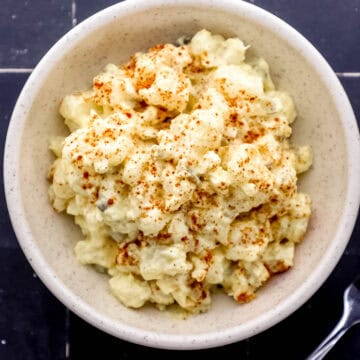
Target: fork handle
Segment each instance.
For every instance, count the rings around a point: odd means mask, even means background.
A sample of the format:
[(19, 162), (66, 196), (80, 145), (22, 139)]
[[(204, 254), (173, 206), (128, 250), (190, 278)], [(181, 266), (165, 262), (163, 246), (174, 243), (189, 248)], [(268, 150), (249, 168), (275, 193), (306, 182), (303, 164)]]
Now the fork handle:
[(324, 340), (310, 355), (306, 360), (320, 360), (324, 358), (326, 354), (330, 351), (337, 342), (345, 333), (352, 325), (349, 321), (347, 314), (344, 314), (333, 330), (331, 332)]

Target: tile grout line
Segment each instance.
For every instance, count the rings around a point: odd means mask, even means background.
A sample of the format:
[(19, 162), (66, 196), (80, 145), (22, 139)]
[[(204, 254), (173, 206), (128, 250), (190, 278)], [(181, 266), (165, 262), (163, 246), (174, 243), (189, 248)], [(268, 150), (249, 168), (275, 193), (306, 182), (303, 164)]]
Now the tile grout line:
[(76, 12), (77, 8), (76, 4), (76, 0), (71, 0), (71, 15), (72, 23), (72, 27), (75, 27), (77, 24)]
[(67, 307), (66, 309), (65, 318), (65, 355), (65, 359), (70, 359), (70, 342), (69, 340), (70, 336), (69, 331), (70, 333), (70, 311)]
[(0, 74), (15, 73), (30, 73), (34, 70), (31, 68), (0, 68)]
[(338, 77), (349, 78), (356, 78), (360, 77), (360, 72), (336, 72), (336, 74)]

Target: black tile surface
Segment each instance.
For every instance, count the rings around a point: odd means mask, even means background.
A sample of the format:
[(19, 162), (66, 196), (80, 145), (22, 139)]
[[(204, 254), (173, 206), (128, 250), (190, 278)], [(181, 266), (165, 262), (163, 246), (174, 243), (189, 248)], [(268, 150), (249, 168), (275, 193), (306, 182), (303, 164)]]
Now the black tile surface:
[(60, 360), (65, 358), (66, 320), (64, 306), (57, 301), (33, 274), (33, 272), (19, 248), (0, 248), (0, 307), (1, 311), (0, 322), (0, 360), (47, 360), (51, 359)]
[(7, 68), (18, 67), (29, 68), (34, 66), (46, 52), (71, 26), (71, 0), (1, 0), (0, 5), (0, 66)]
[(14, 104), (19, 93), (29, 74), (0, 74), (0, 101), (0, 200), (0, 310), (0, 360), (35, 359), (44, 360), (51, 359), (65, 359), (65, 340), (67, 336), (66, 326), (65, 307), (49, 292), (35, 275), (19, 247), (11, 227), (5, 204), (2, 173), (4, 144), (6, 132)]
[(312, 42), (336, 71), (359, 71), (360, 61), (360, 43), (359, 39), (360, 29), (360, 0), (272, 0), (252, 0), (251, 2), (273, 13), (290, 24)]
[(18, 95), (28, 76), (28, 74), (0, 74), (0, 93), (0, 164), (1, 168), (0, 187), (0, 242), (0, 249), (9, 248), (17, 248), (17, 241), (13, 232), (9, 219), (7, 209), (5, 205), (5, 199), (2, 173), (4, 148), (5, 141), (8, 125), (14, 104)]
[[(360, 125), (360, 76), (358, 77), (347, 77), (349, 78), (340, 77), (340, 80), (348, 96), (353, 108), (355, 116), (356, 116), (359, 127)], [(360, 67), (360, 62), (359, 64), (359, 69)], [(359, 34), (360, 36), (360, 31)]]
[[(185, 352), (168, 351), (146, 348), (117, 339), (98, 330), (71, 313), (68, 317), (65, 307), (56, 300), (35, 276), (18, 246), (8, 218), (4, 196), (2, 170), (3, 151), (6, 132), (13, 106), (28, 74), (6, 73), (5, 68), (16, 68), (33, 67), (54, 42), (71, 27), (74, 18), (79, 22), (101, 9), (117, 2), (117, 0), (0, 0), (0, 177), (0, 360), (28, 360), (103, 359), (110, 358), (128, 359), (155, 356), (159, 359), (188, 357), (193, 358), (210, 356), (231, 357), (242, 359), (303, 359), (322, 340), (335, 324), (342, 311), (342, 295), (344, 288), (360, 271), (360, 220), (358, 220), (353, 235), (341, 260), (329, 278), (316, 294), (296, 312), (274, 327), (248, 340), (215, 349)], [(264, 8), (284, 19), (306, 36), (323, 54), (337, 72), (360, 72), (360, 0), (252, 0), (251, 2)], [(325, 359), (332, 360), (339, 359), (352, 360), (360, 359), (360, 325), (348, 332)], [(360, 118), (360, 77), (354, 73), (353, 77), (340, 77), (358, 118)], [(66, 345), (70, 351), (66, 357)]]
[(119, 0), (121, 1), (115, 0), (76, 0), (76, 18), (78, 23), (82, 21), (92, 15), (98, 11), (117, 3), (125, 0)]

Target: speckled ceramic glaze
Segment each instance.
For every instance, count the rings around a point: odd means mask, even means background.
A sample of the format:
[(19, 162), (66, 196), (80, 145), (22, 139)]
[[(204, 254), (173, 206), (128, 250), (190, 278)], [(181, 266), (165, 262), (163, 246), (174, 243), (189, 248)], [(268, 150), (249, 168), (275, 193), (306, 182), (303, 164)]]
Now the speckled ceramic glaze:
[[(217, 1), (137, 0), (118, 4), (99, 13), (79, 25), (63, 37), (47, 54), (32, 73), (19, 98), (10, 123), (5, 149), (5, 189), (10, 215), (19, 242), (34, 270), (53, 293), (74, 312), (95, 326), (113, 335), (129, 341), (160, 348), (189, 349), (212, 347), (244, 339), (270, 327), (292, 313), (316, 291), (331, 272), (342, 254), (350, 236), (356, 216), (360, 197), (359, 133), (350, 104), (336, 76), (321, 56), (305, 39), (289, 26), (274, 16), (248, 3), (227, 0)], [(251, 44), (250, 54), (260, 55), (268, 61), (276, 86), (291, 93), (295, 100), (299, 115), (294, 128), (293, 142), (300, 144), (311, 144), (314, 152), (314, 166), (300, 181), (300, 188), (311, 195), (313, 202), (313, 214), (306, 239), (297, 248), (294, 268), (286, 273), (276, 276), (258, 292), (257, 299), (245, 305), (239, 305), (226, 295), (216, 295), (209, 313), (191, 317), (184, 321), (176, 319), (149, 306), (139, 311), (129, 310), (118, 303), (109, 291), (107, 277), (79, 264), (74, 256), (73, 247), (82, 236), (71, 217), (53, 212), (48, 199), (46, 173), (53, 158), (47, 149), (50, 136), (67, 133), (62, 120), (58, 114), (59, 103), (64, 95), (90, 86), (92, 78), (109, 62), (121, 63), (136, 51), (144, 50), (157, 43), (171, 42), (183, 35), (190, 35), (203, 28), (227, 36), (236, 36)]]

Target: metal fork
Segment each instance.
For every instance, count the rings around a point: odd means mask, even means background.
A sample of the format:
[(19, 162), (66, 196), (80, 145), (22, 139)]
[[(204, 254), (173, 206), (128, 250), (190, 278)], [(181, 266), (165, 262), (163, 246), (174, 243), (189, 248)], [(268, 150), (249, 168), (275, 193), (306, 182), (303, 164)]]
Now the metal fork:
[(340, 320), (332, 331), (325, 339), (313, 352), (306, 360), (320, 360), (324, 358), (326, 354), (330, 351), (337, 342), (345, 333), (349, 328), (358, 323), (360, 323), (360, 275), (356, 280), (347, 287), (344, 293), (343, 302), (343, 312), (342, 316)]

